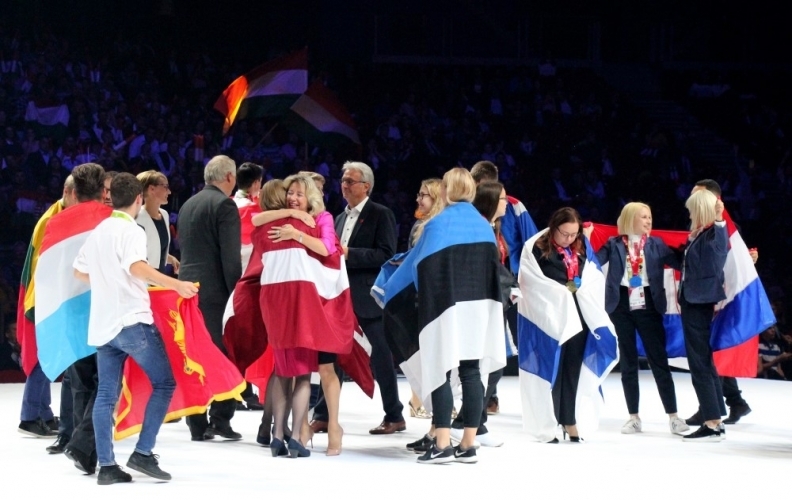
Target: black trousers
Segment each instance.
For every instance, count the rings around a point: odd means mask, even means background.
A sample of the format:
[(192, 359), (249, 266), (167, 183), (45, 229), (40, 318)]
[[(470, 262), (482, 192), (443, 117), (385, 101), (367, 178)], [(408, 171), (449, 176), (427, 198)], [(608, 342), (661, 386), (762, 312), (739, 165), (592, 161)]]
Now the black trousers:
[(730, 408), (734, 406), (744, 406), (748, 404), (741, 396), (741, 391), (738, 385), (737, 379), (733, 377), (720, 377), (722, 391), (726, 404)]
[(563, 344), (561, 348), (558, 370), (552, 392), (555, 415), (558, 423), (562, 425), (576, 425), (575, 413), (576, 407), (576, 398), (582, 366), (588, 333), (588, 329), (586, 328)]
[(66, 370), (71, 388), (71, 392), (73, 403), (73, 411), (72, 415), (74, 429), (68, 446), (90, 457), (95, 451), (95, 438), (92, 415), (98, 387), (98, 373), (95, 353), (77, 361)]
[(691, 304), (685, 300), (684, 296), (681, 292), (679, 300), (687, 355), (692, 383), (698, 399), (701, 415), (704, 420), (717, 420), (726, 414), (721, 383), (714, 364), (712, 350), (710, 345), (711, 325), (714, 309), (714, 303), (702, 304)]
[[(487, 405), (491, 397), (495, 394), (499, 380), (503, 377), (504, 369), (500, 369), (490, 373), (488, 377), (487, 386), (484, 392), (483, 404), (477, 434), (478, 435), (489, 433), (486, 424), (488, 418), (487, 409)], [(465, 409), (465, 403), (463, 399), (462, 405), (456, 419), (452, 422), (451, 428), (460, 429), (464, 428), (463, 416)]]
[[(484, 390), (481, 380), (481, 376), (479, 368), (479, 360), (461, 360), (458, 369), (459, 376), (462, 388), (463, 398), (466, 402), (460, 410), (463, 427), (468, 428), (479, 428), (482, 410)], [(446, 381), (431, 393), (433, 415), (432, 422), (436, 428), (451, 428), (451, 415), (453, 407), (453, 396), (450, 384), (451, 371), (446, 374)]]
[(666, 413), (671, 414), (677, 412), (675, 389), (666, 351), (666, 336), (662, 317), (655, 308), (649, 287), (645, 287), (646, 308), (630, 311), (629, 305), (628, 288), (621, 286), (620, 291), (620, 300), (618, 306), (609, 316), (616, 329), (620, 354), (620, 367), (622, 384), (629, 414), (639, 413), (639, 384), (638, 373), (639, 369), (636, 330), (640, 336)]
[[(59, 429), (58, 430), (59, 436), (65, 436), (70, 440), (74, 430), (73, 405), (74, 401), (68, 368), (63, 375), (61, 383), (61, 392)], [(98, 389), (98, 381), (97, 386)]]
[[(379, 387), (385, 416), (383, 420), (389, 422), (404, 422), (403, 411), (403, 406), (399, 398), (397, 381), (391, 352), (385, 337), (382, 316), (375, 318), (358, 318), (359, 323), (372, 347), (371, 358), (371, 366), (373, 375)], [(314, 409), (313, 419), (321, 421), (328, 421), (328, 412), (325, 399), (321, 397), (319, 402)]]

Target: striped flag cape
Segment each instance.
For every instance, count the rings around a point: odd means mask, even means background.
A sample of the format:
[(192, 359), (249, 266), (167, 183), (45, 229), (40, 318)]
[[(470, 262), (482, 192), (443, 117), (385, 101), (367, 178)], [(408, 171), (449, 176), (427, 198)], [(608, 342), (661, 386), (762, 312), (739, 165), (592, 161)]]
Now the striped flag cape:
[(41, 217), (35, 226), (27, 252), (20, 284), (17, 312), (17, 330), (18, 340), (22, 348), (22, 369), (28, 376), (38, 362), (35, 325), (35, 282), (34, 277), (46, 226), (52, 217), (64, 210), (63, 201), (59, 200), (50, 207)]
[[(546, 442), (555, 438), (556, 422), (551, 390), (557, 373), (561, 345), (584, 330), (573, 297), (565, 286), (545, 277), (532, 251), (536, 242), (546, 229), (531, 238), (524, 246), (520, 262), (519, 284), (523, 296), (518, 301), (519, 351), (518, 355), (524, 429), (541, 441)], [(597, 428), (602, 400), (601, 383), (618, 362), (618, 349), (615, 330), (604, 308), (605, 278), (590, 244), (586, 241), (586, 264), (581, 275), (581, 285), (576, 294), (582, 316), (589, 328), (576, 401), (576, 420), (583, 433), (593, 431)]]
[(509, 249), (509, 260), (510, 268), (514, 275), (518, 275), (519, 271), (521, 254), (524, 243), (538, 232), (537, 228), (529, 213), (523, 203), (514, 197), (508, 196), (508, 201), (506, 213), (501, 219), (501, 231)]
[[(276, 243), (268, 238), (267, 232), (271, 227), (284, 224), (284, 219), (256, 228), (251, 235), (253, 251), (249, 265), (230, 298), (224, 316), (224, 341), (229, 357), (246, 377), (263, 389), (271, 372), (265, 373), (272, 362), (267, 356), (268, 346), (283, 349), (300, 347), (317, 351), (337, 353), (339, 365), (361, 388), (369, 397), (373, 397), (374, 383), (370, 368), (371, 346), (359, 326), (353, 311), (344, 259), (340, 248), (332, 255), (323, 258), (295, 240)], [(307, 235), (319, 237), (319, 228), (310, 228), (298, 220), (289, 218), (288, 222)]]
[(90, 308), (90, 292), (89, 285), (73, 277), (73, 263), (80, 249), (94, 228), (111, 214), (111, 208), (95, 201), (91, 201), (78, 204), (53, 216), (46, 225), (33, 278), (36, 287), (35, 300), (35, 328), (39, 362), (43, 371), (50, 380), (54, 380), (71, 364), (95, 352), (95, 348), (87, 345), (88, 323)]
[(214, 104), (214, 108), (225, 117), (223, 134), (227, 133), (236, 120), (264, 116), (281, 116), (308, 87), (307, 48), (303, 49), (268, 62), (239, 77), (228, 86)]
[(238, 190), (233, 199), (239, 211), (241, 226), (241, 248), (242, 268), (243, 274), (248, 265), (252, 251), (251, 234), (255, 227), (252, 221), (252, 216), (262, 211), (256, 201), (246, 196), (245, 197)]
[(490, 373), (505, 366), (504, 319), (497, 268), (499, 262), (493, 229), (470, 203), (460, 202), (447, 207), (424, 226), (424, 232), (411, 250), (384, 265), (372, 289), (372, 294), (384, 311), (384, 325), (389, 344), (412, 388), (420, 397), (425, 406), (431, 407), (431, 393), (446, 381), (446, 372), (457, 369), (460, 360), (478, 359), (484, 386)]
[[(174, 291), (152, 286), (149, 291), (155, 324), (161, 333), (177, 386), (165, 417), (166, 421), (203, 412), (213, 400), (241, 399), (240, 393), (245, 389), (244, 380), (237, 369), (213, 342), (206, 328), (198, 306), (198, 298), (183, 299)], [(115, 438), (121, 439), (140, 432), (146, 408), (152, 389), (148, 377), (130, 356), (125, 363), (121, 396), (119, 400), (116, 417)]]
[[(750, 256), (748, 249), (731, 218), (724, 212), (728, 230), (730, 246), (724, 270), (726, 299), (716, 305), (710, 343), (713, 350), (715, 363), (720, 375), (738, 377), (755, 377), (757, 368), (758, 334), (775, 324), (775, 317), (763, 286)], [(679, 274), (670, 269), (665, 269), (665, 287), (668, 307), (664, 319), (667, 340), (666, 345), (669, 358), (685, 358), (686, 354), (679, 307), (677, 297)], [(687, 242), (688, 232), (653, 230), (651, 235), (659, 237), (671, 248), (679, 248)], [(619, 234), (615, 226), (595, 224), (591, 240), (594, 247), (599, 248), (608, 238)], [(686, 360), (676, 359), (672, 364), (686, 368)]]
[(355, 123), (352, 117), (333, 91), (324, 86), (321, 81), (315, 80), (304, 94), (297, 99), (283, 119), (282, 123), (289, 129), (296, 133), (309, 144), (320, 145), (329, 149), (336, 149), (355, 144), (359, 146), (361, 144)]

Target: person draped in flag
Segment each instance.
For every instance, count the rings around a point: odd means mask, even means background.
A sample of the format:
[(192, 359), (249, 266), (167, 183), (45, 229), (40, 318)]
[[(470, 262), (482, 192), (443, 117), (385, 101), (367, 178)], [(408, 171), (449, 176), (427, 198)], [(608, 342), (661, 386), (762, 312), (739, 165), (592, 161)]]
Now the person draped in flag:
[(726, 414), (721, 385), (713, 359), (713, 352), (710, 344), (711, 328), (715, 304), (727, 297), (724, 291), (724, 267), (728, 251), (728, 236), (723, 213), (723, 202), (708, 190), (700, 190), (690, 195), (685, 205), (689, 212), (691, 223), (691, 229), (683, 263), (679, 294), (682, 323), (692, 382), (698, 399), (701, 416), (704, 421), (697, 430), (682, 439), (686, 442), (722, 441), (726, 435), (722, 424), (721, 417)]
[(138, 174), (137, 178), (141, 183), (143, 187), (142, 193), (144, 204), (135, 221), (144, 229), (147, 239), (147, 260), (149, 264), (160, 272), (165, 273), (167, 264), (172, 265), (174, 274), (179, 274), (179, 260), (169, 253), (171, 239), (169, 225), (170, 219), (167, 211), (160, 207), (167, 204), (170, 191), (168, 178), (160, 172), (149, 170)]
[[(664, 266), (680, 269), (680, 263), (677, 254), (658, 237), (651, 236), (652, 218), (650, 207), (644, 203), (632, 202), (625, 205), (617, 221), (619, 236), (612, 237), (597, 251), (597, 257), (601, 265), (608, 265), (605, 294), (605, 308), (616, 329), (620, 354), (620, 368), (622, 385), (630, 417), (620, 431), (624, 434), (642, 433), (642, 424), (639, 414), (639, 403), (638, 354), (636, 332), (640, 335), (660, 396), (665, 411), (669, 418), (669, 428), (672, 433), (680, 435), (689, 430), (689, 426), (678, 416), (674, 382), (669, 365), (663, 317), (667, 309), (664, 282)], [(587, 238), (593, 231), (593, 224), (583, 230)]]
[(111, 185), (111, 195), (115, 208), (111, 216), (96, 227), (80, 249), (73, 265), (75, 277), (91, 286), (91, 311), (89, 319), (88, 344), (97, 347), (98, 389), (93, 411), (93, 419), (99, 472), (97, 482), (101, 485), (132, 481), (131, 475), (123, 471), (115, 461), (112, 443), (114, 410), (121, 391), (121, 379), (126, 359), (131, 356), (146, 374), (152, 384), (152, 393), (146, 406), (145, 417), (136, 447), (127, 464), (130, 468), (160, 480), (170, 480), (172, 476), (159, 468), (157, 457), (152, 452), (159, 429), (164, 419), (176, 385), (161, 335), (154, 323), (147, 283), (165, 287), (176, 291), (185, 299), (197, 295), (198, 288), (192, 283), (166, 277), (147, 263), (147, 236), (135, 220), (143, 204), (141, 183), (130, 173), (121, 173), (115, 177)]

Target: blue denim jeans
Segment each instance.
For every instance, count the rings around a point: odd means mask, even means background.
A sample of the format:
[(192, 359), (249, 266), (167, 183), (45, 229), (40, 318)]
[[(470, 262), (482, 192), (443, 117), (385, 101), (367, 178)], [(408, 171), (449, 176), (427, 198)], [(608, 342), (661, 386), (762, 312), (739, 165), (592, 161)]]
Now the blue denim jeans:
[(139, 323), (125, 328), (111, 341), (97, 349), (97, 359), (99, 383), (93, 411), (93, 416), (98, 464), (102, 466), (115, 465), (112, 442), (113, 428), (113, 411), (120, 395), (124, 363), (128, 356), (132, 357), (148, 377), (152, 386), (152, 392), (145, 410), (144, 420), (135, 450), (145, 455), (150, 455), (155, 444), (156, 437), (166, 415), (171, 398), (176, 386), (170, 365), (160, 333), (154, 325)]
[(37, 363), (26, 380), (24, 388), (20, 420), (25, 421), (34, 421), (40, 418), (44, 421), (48, 421), (53, 419), (53, 413), (51, 409), (51, 392), (50, 381), (46, 376), (38, 363)]

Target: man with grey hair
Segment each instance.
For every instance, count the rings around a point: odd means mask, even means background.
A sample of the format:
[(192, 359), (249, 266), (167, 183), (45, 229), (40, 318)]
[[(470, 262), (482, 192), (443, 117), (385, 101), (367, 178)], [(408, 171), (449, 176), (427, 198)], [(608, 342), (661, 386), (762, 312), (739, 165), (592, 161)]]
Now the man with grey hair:
[[(372, 297), (370, 291), (382, 265), (394, 255), (396, 248), (396, 226), (394, 214), (390, 209), (369, 199), (374, 183), (374, 176), (371, 168), (363, 162), (348, 162), (343, 165), (342, 193), (348, 205), (344, 212), (335, 218), (335, 229), (341, 243), (346, 263), (354, 311), (361, 327), (372, 345), (371, 364), (373, 374), (379, 386), (385, 415), (381, 423), (368, 432), (372, 434), (390, 434), (406, 430), (406, 425), (402, 414), (403, 406), (399, 399), (397, 382), (391, 353), (386, 340), (383, 327), (383, 313)], [(326, 432), (328, 418), (326, 406), (323, 401), (316, 406), (311, 426), (314, 432)]]
[[(232, 159), (221, 154), (212, 158), (204, 168), (205, 188), (186, 201), (179, 212), (178, 225), (181, 253), (180, 279), (200, 283), (199, 304), (206, 326), (218, 348), (226, 352), (222, 339), (222, 319), (226, 304), (241, 274), (241, 224), (238, 209), (230, 196), (236, 184), (236, 165)], [(219, 435), (225, 439), (238, 440), (242, 436), (231, 429), (231, 423), (237, 403), (233, 400), (214, 401), (209, 409), (210, 424), (205, 413), (187, 418), (193, 441), (205, 441)]]

